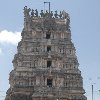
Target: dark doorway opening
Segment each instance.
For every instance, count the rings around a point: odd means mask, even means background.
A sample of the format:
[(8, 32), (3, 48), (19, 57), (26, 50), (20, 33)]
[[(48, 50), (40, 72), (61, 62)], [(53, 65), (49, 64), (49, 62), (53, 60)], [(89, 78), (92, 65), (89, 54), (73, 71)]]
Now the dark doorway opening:
[(46, 37), (46, 39), (50, 39), (50, 33), (48, 34), (47, 32)]
[(47, 52), (51, 51), (51, 46), (47, 46)]
[(47, 66), (48, 68), (51, 67), (52, 61), (47, 61)]
[(47, 79), (47, 86), (52, 87), (52, 79)]

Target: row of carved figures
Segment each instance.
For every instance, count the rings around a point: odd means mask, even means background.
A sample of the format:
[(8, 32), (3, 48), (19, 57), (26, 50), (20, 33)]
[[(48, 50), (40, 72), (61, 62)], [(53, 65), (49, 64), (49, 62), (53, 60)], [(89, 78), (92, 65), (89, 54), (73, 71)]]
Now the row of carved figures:
[[(42, 9), (40, 13), (39, 13), (37, 9), (35, 10), (32, 9), (32, 11), (29, 7), (28, 9), (26, 5), (24, 8), (24, 16), (26, 17), (30, 17), (30, 13), (31, 15), (31, 17), (39, 17), (40, 14), (40, 17), (47, 17), (54, 18), (52, 17), (56, 18), (65, 19), (70, 19), (69, 16), (70, 15), (63, 10), (64, 11), (60, 11), (59, 15), (57, 11), (56, 10), (54, 14), (53, 15), (53, 11), (49, 12), (46, 10), (45, 14)], [(31, 14), (30, 12), (31, 10)]]

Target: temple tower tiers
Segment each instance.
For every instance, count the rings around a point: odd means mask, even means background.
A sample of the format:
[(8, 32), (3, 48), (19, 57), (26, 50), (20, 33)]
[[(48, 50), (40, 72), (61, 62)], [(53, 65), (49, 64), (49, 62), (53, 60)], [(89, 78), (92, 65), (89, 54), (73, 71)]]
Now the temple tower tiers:
[(70, 19), (69, 14), (64, 11), (60, 11), (58, 15), (57, 11), (48, 13), (48, 11), (47, 10), (44, 14), (42, 9), (39, 15), (38, 9), (34, 10), (29, 8), (28, 9), (26, 5), (24, 8), (24, 27), (21, 34), (22, 38), (17, 47), (17, 54), (15, 54), (14, 59), (12, 62), (14, 67), (13, 69), (10, 73), (9, 81), (10, 87), (7, 92), (7, 94), (5, 100), (87, 100), (87, 99), (84, 95), (85, 92), (83, 88), (83, 79), (81, 75), (81, 71), (78, 69), (79, 65), (75, 51), (76, 51), (74, 45), (71, 40), (70, 21)]

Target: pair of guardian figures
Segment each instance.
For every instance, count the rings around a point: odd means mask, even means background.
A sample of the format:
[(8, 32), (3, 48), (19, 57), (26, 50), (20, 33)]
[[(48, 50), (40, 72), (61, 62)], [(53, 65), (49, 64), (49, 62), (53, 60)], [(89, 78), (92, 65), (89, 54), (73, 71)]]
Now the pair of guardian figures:
[[(67, 13), (63, 10), (62, 12), (61, 10), (59, 15), (57, 12), (58, 11), (55, 11), (54, 15), (52, 11), (50, 12), (49, 12), (46, 10), (45, 14), (42, 9), (40, 15), (42, 17), (48, 17), (53, 18), (51, 17), (58, 18), (63, 19), (61, 18), (66, 19), (70, 20), (69, 19), (69, 17), (68, 13)], [(30, 15), (30, 10), (31, 12), (31, 17), (39, 17), (38, 10), (37, 9), (35, 10), (32, 9), (32, 12), (30, 8), (26, 8), (28, 7), (26, 5), (24, 8), (24, 13), (25, 17), (29, 17)]]

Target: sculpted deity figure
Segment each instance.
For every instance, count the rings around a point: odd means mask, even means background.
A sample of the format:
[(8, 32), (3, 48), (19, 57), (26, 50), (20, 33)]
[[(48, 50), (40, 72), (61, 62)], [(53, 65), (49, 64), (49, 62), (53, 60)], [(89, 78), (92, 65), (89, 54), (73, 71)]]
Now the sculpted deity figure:
[(43, 16), (44, 18), (44, 14), (42, 9), (40, 14), (42, 18)]
[(62, 11), (63, 19), (65, 19), (66, 26), (67, 30), (70, 30), (70, 18), (68, 12), (67, 14), (64, 10)]
[(68, 17), (68, 12), (67, 14), (64, 10), (62, 11), (63, 19), (67, 19)]
[(30, 16), (29, 13), (31, 11), (30, 7), (29, 10), (26, 5), (24, 8), (24, 15), (25, 17), (29, 17)]
[(32, 8), (31, 16), (34, 17), (34, 10)]
[(54, 15), (56, 19), (57, 17), (58, 19), (58, 15), (56, 10)]
[(36, 8), (35, 12), (35, 16), (38, 17), (38, 12)]
[(60, 10), (60, 13), (59, 17), (62, 18), (62, 12)]
[(49, 14), (47, 10), (46, 9), (45, 17), (48, 17)]
[(52, 19), (53, 15), (53, 12), (51, 11), (50, 16)]

